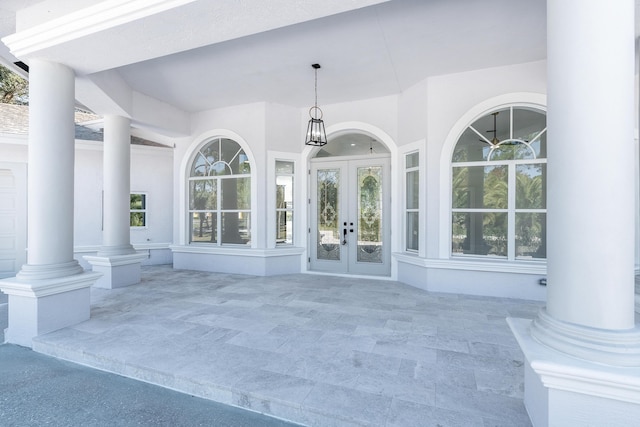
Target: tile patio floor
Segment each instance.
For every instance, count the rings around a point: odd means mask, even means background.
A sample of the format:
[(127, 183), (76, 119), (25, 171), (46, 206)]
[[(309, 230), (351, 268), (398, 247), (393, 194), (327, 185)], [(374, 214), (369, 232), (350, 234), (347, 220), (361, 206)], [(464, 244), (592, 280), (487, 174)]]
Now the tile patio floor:
[(33, 342), (36, 351), (221, 402), (268, 414), (307, 425), (328, 426), (370, 425), (379, 426), (531, 426), (523, 404), (523, 356), (506, 323), (505, 317), (533, 318), (542, 303), (520, 300), (429, 293), (397, 282), (304, 274), (270, 277), (261, 277), (176, 270), (168, 266), (143, 267), (141, 284), (115, 290), (92, 289), (91, 320), (39, 337)]

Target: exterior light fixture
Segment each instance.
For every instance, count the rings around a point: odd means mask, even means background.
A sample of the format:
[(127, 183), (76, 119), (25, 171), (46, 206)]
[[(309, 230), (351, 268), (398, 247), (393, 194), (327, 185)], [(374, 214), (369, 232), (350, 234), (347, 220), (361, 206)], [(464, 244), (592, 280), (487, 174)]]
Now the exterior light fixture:
[(323, 117), (323, 112), (317, 105), (317, 70), (322, 67), (318, 64), (312, 64), (315, 75), (315, 102), (314, 106), (310, 108), (309, 112), (310, 118), (307, 129), (305, 144), (312, 146), (323, 146), (327, 144), (327, 140), (324, 123), (322, 119)]
[(492, 112), (493, 118), (493, 130), (486, 132), (493, 132), (493, 137), (491, 141), (491, 144), (495, 145), (499, 144), (500, 141), (497, 137), (497, 115), (500, 113), (497, 111), (493, 113)]

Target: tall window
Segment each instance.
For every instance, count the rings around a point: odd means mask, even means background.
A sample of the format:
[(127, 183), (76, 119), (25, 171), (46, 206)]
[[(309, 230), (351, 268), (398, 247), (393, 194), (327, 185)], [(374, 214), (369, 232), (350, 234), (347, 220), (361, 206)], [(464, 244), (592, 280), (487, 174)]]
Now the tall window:
[(287, 161), (276, 161), (276, 243), (280, 245), (293, 244), (293, 195), (294, 173), (294, 163)]
[(145, 227), (147, 223), (146, 220), (146, 194), (138, 193), (131, 193), (130, 196), (130, 227)]
[(249, 244), (251, 237), (250, 222), (251, 188), (249, 159), (237, 142), (224, 138), (217, 138), (208, 142), (197, 153), (190, 168), (189, 187), (189, 213), (190, 243), (230, 244)]
[(405, 171), (406, 175), (405, 179), (406, 199), (406, 218), (406, 251), (419, 251), (419, 152), (414, 152), (406, 155), (405, 160)]
[(456, 145), (452, 159), (452, 256), (481, 256), (498, 257), (511, 260), (546, 258), (546, 117), (543, 111), (532, 108), (510, 107), (494, 111), (480, 118), (465, 130)]

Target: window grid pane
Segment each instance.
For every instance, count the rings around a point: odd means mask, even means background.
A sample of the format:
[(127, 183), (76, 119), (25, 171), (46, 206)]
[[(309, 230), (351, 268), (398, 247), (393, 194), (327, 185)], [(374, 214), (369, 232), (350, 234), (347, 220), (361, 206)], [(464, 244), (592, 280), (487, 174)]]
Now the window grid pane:
[(190, 242), (217, 243), (217, 215), (211, 212), (190, 213)]
[(516, 166), (516, 209), (546, 209), (546, 164), (522, 164)]
[(411, 171), (406, 173), (406, 209), (418, 209), (419, 205), (419, 184), (418, 180), (419, 176), (419, 171)]
[(407, 226), (406, 231), (406, 249), (410, 251), (419, 251), (419, 213), (416, 211), (408, 211), (406, 221)]
[(509, 107), (484, 115), (465, 130), (459, 139), (452, 155), (452, 255), (490, 256), (513, 259), (544, 259), (546, 255), (546, 117), (543, 111), (531, 108)]
[(414, 252), (419, 250), (419, 203), (420, 191), (419, 178), (420, 174), (419, 167), (419, 152), (414, 152), (405, 155), (405, 235), (405, 250)]
[(546, 213), (536, 213), (529, 212), (525, 213), (516, 213), (516, 257), (520, 259), (525, 259), (546, 258)]
[(208, 143), (194, 156), (189, 183), (189, 199), (188, 197), (190, 238), (190, 243), (235, 244), (250, 244), (251, 232), (250, 227), (251, 191), (250, 166), (248, 157), (237, 142), (223, 138), (216, 138)]
[(147, 227), (146, 214), (146, 194), (136, 193), (130, 193), (130, 227)]
[(294, 216), (293, 211), (294, 205), (293, 201), (294, 181), (294, 162), (288, 161), (276, 160), (275, 164), (276, 178), (276, 245), (293, 245)]

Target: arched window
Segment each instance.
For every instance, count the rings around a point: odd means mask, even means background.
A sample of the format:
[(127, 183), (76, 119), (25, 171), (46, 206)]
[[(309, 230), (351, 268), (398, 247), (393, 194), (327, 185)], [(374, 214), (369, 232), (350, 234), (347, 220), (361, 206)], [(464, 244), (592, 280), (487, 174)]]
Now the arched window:
[(224, 138), (216, 138), (203, 145), (196, 154), (190, 168), (189, 184), (189, 213), (190, 243), (208, 243), (217, 245), (228, 244), (249, 244), (251, 239), (250, 220), (251, 195), (250, 164), (247, 155), (237, 142)]
[(546, 258), (546, 116), (544, 111), (532, 108), (514, 106), (492, 111), (478, 119), (465, 130), (457, 142), (452, 157), (452, 256), (479, 256), (496, 257), (513, 260)]

